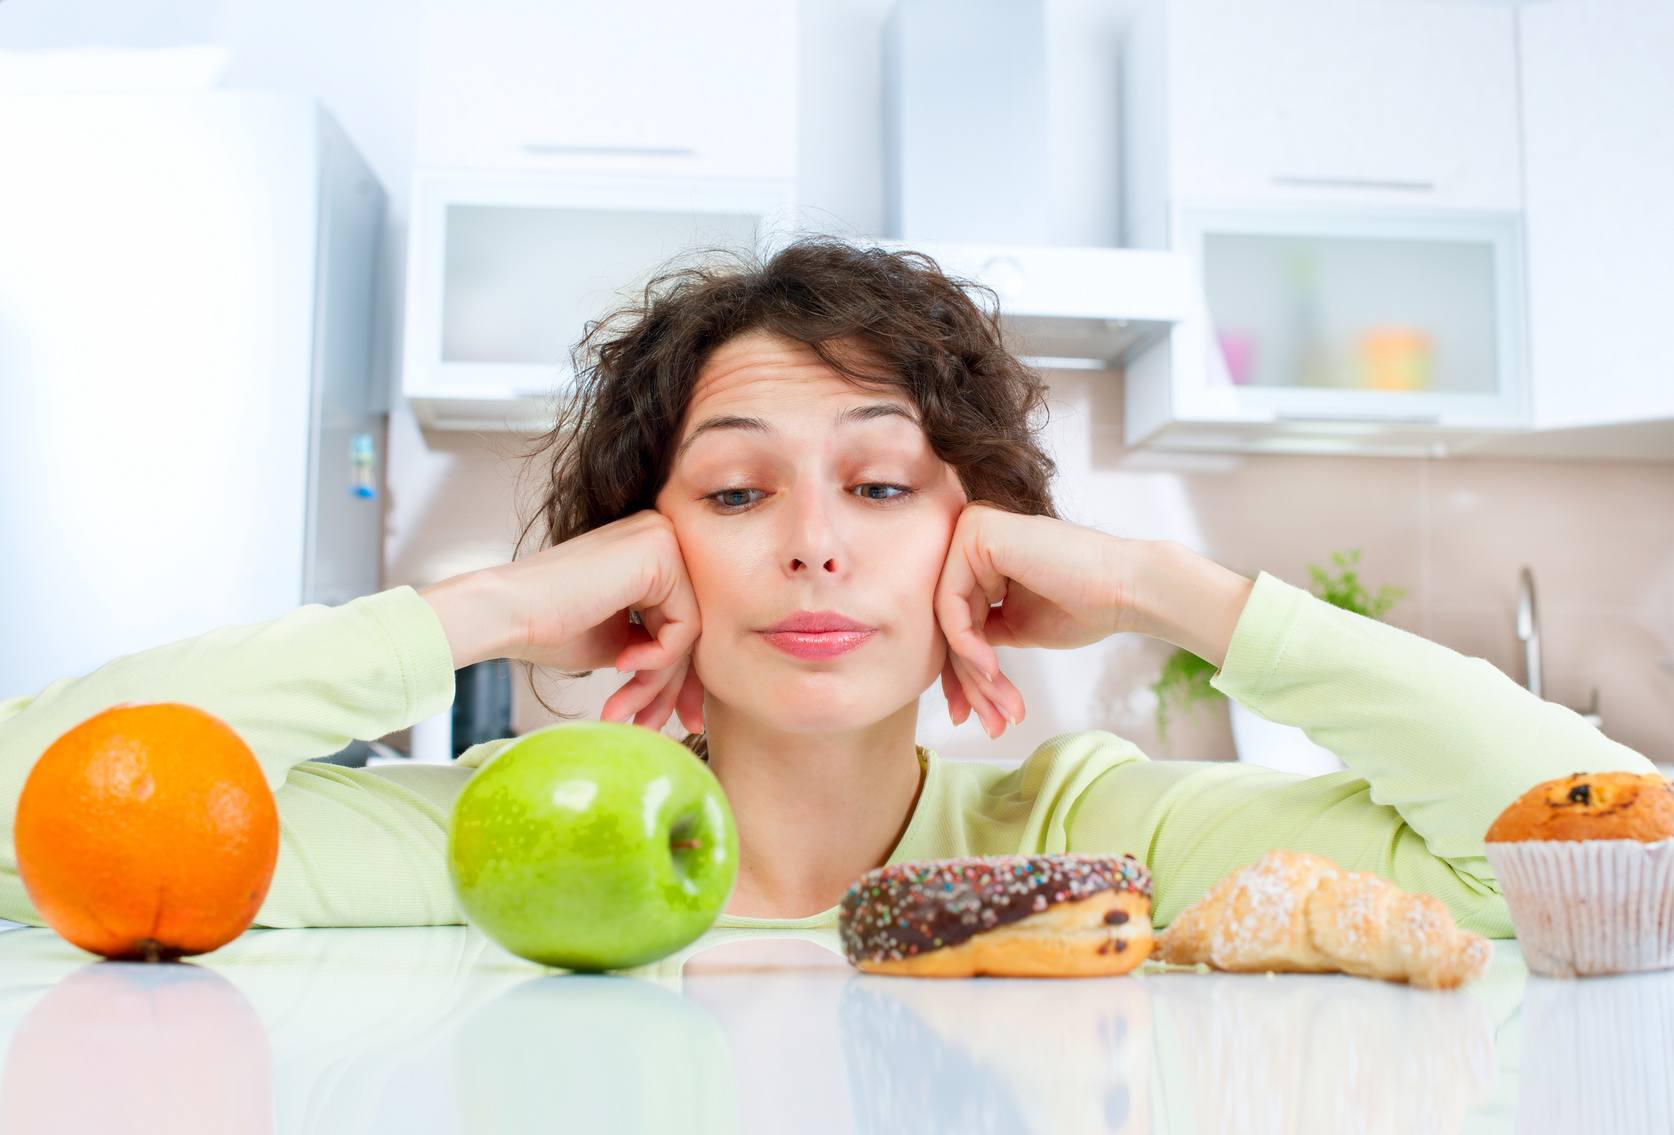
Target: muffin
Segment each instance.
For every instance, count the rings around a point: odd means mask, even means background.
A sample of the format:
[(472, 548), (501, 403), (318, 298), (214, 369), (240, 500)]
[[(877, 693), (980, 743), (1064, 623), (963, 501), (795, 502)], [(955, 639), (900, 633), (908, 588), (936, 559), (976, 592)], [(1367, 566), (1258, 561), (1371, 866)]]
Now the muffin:
[(1499, 879), (1529, 970), (1554, 977), (1633, 972), (1674, 967), (1674, 785), (1659, 775), (1618, 772), (1578, 773), (1536, 785), (1499, 814), (1484, 836), (1486, 854)]

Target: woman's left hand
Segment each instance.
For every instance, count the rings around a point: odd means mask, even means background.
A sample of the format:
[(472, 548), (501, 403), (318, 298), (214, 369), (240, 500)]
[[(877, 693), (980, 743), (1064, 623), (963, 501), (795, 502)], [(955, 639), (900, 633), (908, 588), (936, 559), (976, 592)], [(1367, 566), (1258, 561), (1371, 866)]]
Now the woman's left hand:
[(992, 738), (1023, 719), (1024, 707), (1022, 696), (1001, 671), (993, 646), (1074, 648), (1093, 644), (1129, 626), (1134, 600), (1130, 569), (1139, 542), (1051, 517), (1013, 513), (973, 501), (960, 514), (936, 590), (934, 609), (949, 648), (941, 679), (954, 724), (962, 723), (973, 709)]

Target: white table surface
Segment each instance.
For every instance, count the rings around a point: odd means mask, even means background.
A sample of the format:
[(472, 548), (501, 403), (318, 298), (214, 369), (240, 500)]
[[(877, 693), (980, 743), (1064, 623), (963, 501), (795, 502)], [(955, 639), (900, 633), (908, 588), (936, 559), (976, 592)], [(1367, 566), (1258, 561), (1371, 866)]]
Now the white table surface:
[(1123, 978), (949, 981), (860, 975), (842, 961), (833, 932), (715, 931), (671, 959), (625, 976), (547, 972), (508, 954), (469, 927), (253, 931), (190, 964), (101, 963), (40, 928), (0, 932), (0, 1130), (231, 1132), (801, 1132), (1216, 1132), (1674, 1132), (1674, 972), (1565, 981), (1528, 975), (1515, 941), (1500, 941), (1488, 975), (1458, 991), (1437, 992), (1339, 975), (1231, 975), (1151, 966)]

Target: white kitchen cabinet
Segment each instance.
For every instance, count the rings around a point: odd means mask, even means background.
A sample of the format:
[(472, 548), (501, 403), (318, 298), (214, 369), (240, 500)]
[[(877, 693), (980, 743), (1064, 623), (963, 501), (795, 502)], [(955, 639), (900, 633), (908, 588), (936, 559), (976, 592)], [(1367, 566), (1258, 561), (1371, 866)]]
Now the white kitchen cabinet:
[(1179, 247), (1202, 287), (1198, 305), (1163, 341), (1130, 363), (1125, 382), (1127, 442), (1165, 447), (1320, 452), (1434, 453), (1480, 434), (1523, 430), (1528, 422), (1520, 221), (1515, 214), (1302, 208), (1214, 209), (1182, 206), (1175, 211)]
[(1126, 42), (1124, 127), (1129, 136), (1125, 243), (1146, 247), (1169, 244), (1171, 208), (1178, 204), (1408, 206), (1426, 209), (1513, 211), (1521, 207), (1514, 11), (1506, 5), (1399, 0), (1139, 0)]
[(466, 5), (424, 0), (420, 9), (415, 166), (777, 178), (795, 176), (796, 5), (785, 0), (710, 0), (701, 4), (672, 4), (662, 0), (612, 0), (608, 2), (489, 0)]
[(546, 429), (573, 379), (571, 351), (592, 321), (634, 298), (650, 275), (663, 266), (701, 261), (706, 248), (767, 254), (792, 231), (793, 195), (790, 181), (502, 172), (455, 173), (426, 171), (415, 177), (411, 196), (402, 388), (419, 422), (435, 428)]
[(1526, 430), (1529, 426), (1516, 14), (1506, 5), (1402, 0), (1138, 0), (1124, 43), (1124, 240), (1130, 247), (1174, 249), (1190, 262), (1201, 290), (1195, 314), (1175, 325), (1164, 343), (1128, 363), (1125, 386), (1127, 441), (1165, 447), (1306, 452), (1435, 454)]
[(1669, 270), (1674, 263), (1674, 124), (1674, 7), (1665, 0), (1552, 0), (1520, 9), (1524, 86), (1531, 371), (1536, 427), (1554, 429), (1674, 419), (1674, 332), (1671, 328)]

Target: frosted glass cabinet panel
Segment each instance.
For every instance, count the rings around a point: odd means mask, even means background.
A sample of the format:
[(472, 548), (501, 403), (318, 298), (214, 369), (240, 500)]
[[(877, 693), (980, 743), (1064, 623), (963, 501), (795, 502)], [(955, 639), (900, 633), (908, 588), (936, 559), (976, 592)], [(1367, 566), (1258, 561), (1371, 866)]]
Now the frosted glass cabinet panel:
[(755, 248), (760, 216), (737, 213), (703, 214), (586, 208), (550, 208), (450, 205), (446, 216), (441, 355), (443, 363), (501, 363), (564, 367), (586, 322), (598, 318), (621, 301), (623, 291), (643, 282), (653, 269), (696, 247)]
[(436, 428), (545, 430), (573, 382), (572, 351), (592, 321), (637, 298), (645, 282), (660, 269), (705, 263), (709, 253), (768, 255), (792, 231), (795, 205), (788, 180), (605, 176), (570, 173), (421, 171), (414, 179), (408, 256), (402, 389), (420, 423)]
[(1222, 359), (1232, 383), (1261, 386), (1403, 391), (1494, 392), (1499, 382), (1493, 249), (1481, 243), (1224, 233), (1205, 236), (1203, 261), (1209, 309)]
[(1205, 310), (1194, 326), (1178, 328), (1173, 383), (1182, 416), (1238, 421), (1342, 418), (1510, 429), (1527, 423), (1520, 230), (1517, 218), (1498, 214), (1435, 216), (1340, 212), (1221, 212), (1181, 210), (1181, 242), (1200, 272)]

